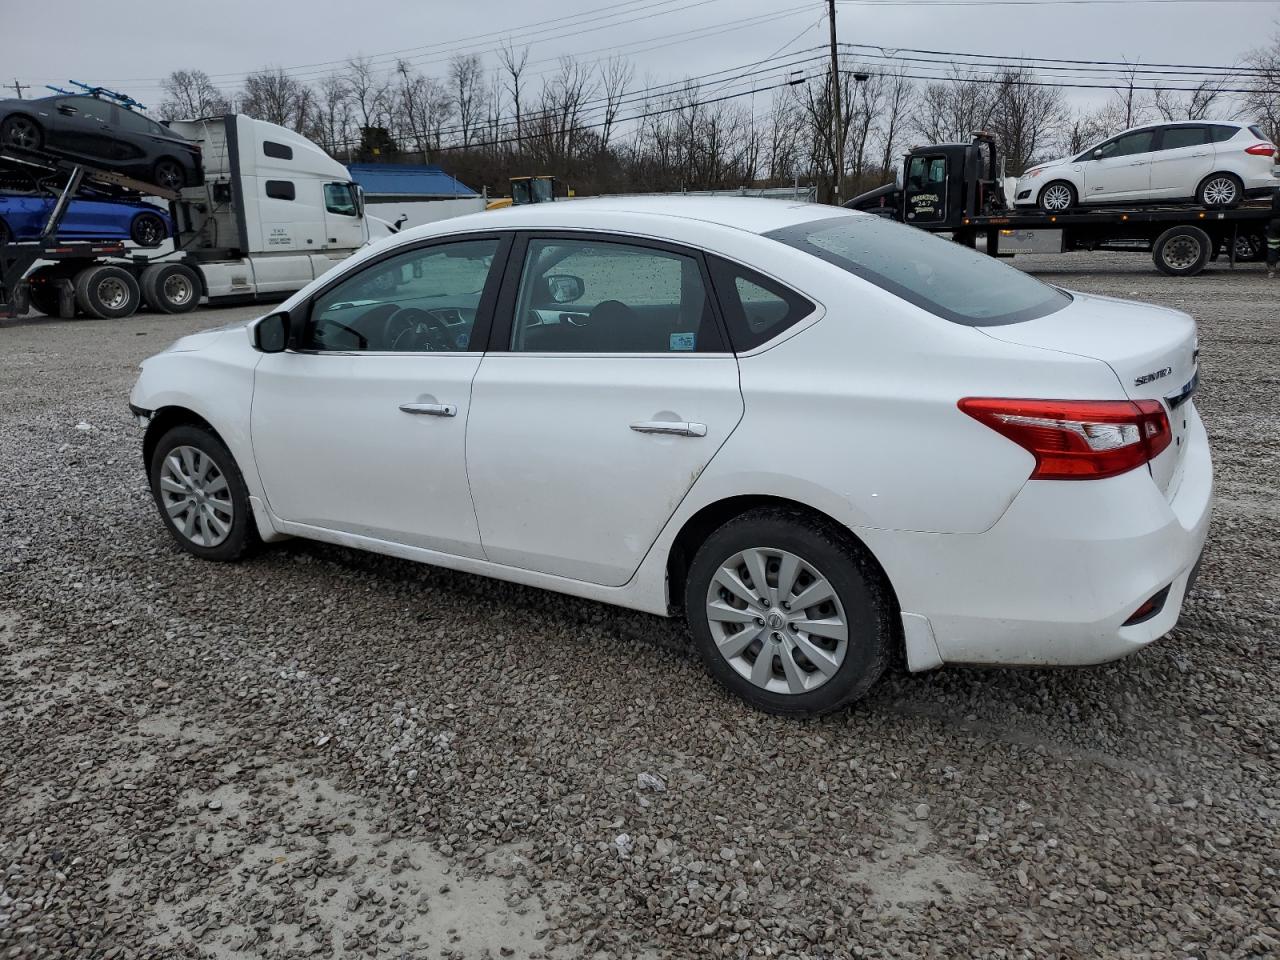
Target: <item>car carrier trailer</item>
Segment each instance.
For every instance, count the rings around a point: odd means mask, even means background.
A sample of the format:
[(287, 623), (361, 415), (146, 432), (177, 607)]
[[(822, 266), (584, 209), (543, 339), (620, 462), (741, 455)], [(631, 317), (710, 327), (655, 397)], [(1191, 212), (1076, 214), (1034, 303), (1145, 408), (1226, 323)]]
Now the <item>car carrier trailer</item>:
[(849, 200), (844, 206), (895, 219), (931, 232), (950, 233), (957, 242), (976, 247), (978, 236), (985, 236), (986, 253), (1002, 256), (1002, 239), (1023, 232), (1060, 231), (1060, 252), (1104, 249), (1150, 251), (1156, 268), (1172, 276), (1193, 276), (1224, 251), (1233, 266), (1238, 259), (1260, 259), (1264, 246), (1263, 231), (1272, 214), (1270, 202), (1224, 209), (1185, 205), (1090, 207), (1054, 214), (1013, 209), (1005, 199), (994, 138), (979, 132), (970, 143), (914, 147), (904, 158), (900, 183), (888, 184)]
[[(365, 214), (363, 195), (344, 167), (304, 137), (277, 125), (234, 114), (194, 121), (173, 121), (169, 126), (202, 145), (203, 185), (173, 190), (135, 180), (95, 164), (71, 160), (53, 153), (0, 147), (0, 178), (20, 177), (57, 196), (40, 237), (33, 241), (0, 243), (0, 316), (18, 316), (31, 307), (53, 317), (126, 318), (144, 305), (163, 313), (184, 313), (205, 300), (212, 303), (278, 299), (302, 288), (370, 241), (371, 221)], [(172, 252), (130, 252), (121, 242), (59, 243), (56, 234), (70, 203), (88, 185), (97, 194), (132, 199), (155, 197), (167, 200), (175, 229)]]

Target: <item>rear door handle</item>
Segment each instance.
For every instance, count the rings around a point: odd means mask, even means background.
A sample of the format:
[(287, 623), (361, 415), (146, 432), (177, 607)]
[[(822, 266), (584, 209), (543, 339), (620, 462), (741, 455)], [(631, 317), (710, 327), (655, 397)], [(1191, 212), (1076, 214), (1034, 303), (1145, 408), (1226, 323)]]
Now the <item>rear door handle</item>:
[(696, 422), (662, 421), (642, 421), (630, 424), (630, 429), (639, 433), (683, 436), (694, 437), (703, 437), (707, 435), (707, 428), (705, 424)]
[(405, 403), (398, 406), (402, 412), (415, 415), (424, 415), (442, 417), (454, 417), (457, 413), (457, 405), (434, 403), (418, 403)]

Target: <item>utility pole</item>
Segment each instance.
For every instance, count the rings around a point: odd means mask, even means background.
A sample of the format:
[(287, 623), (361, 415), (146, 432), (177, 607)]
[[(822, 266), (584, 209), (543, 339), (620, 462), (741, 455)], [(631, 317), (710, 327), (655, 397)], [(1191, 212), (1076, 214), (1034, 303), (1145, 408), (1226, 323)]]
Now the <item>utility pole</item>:
[(23, 99), (22, 91), (25, 89), (30, 89), (29, 85), (20, 84), (16, 77), (12, 85), (15, 90), (18, 99)]
[(832, 139), (835, 154), (834, 199), (836, 205), (840, 205), (842, 200), (842, 180), (844, 165), (844, 144), (841, 101), (841, 84), (837, 40), (836, 13), (836, 0), (828, 0), (830, 36), (830, 66), (832, 85), (833, 122)]

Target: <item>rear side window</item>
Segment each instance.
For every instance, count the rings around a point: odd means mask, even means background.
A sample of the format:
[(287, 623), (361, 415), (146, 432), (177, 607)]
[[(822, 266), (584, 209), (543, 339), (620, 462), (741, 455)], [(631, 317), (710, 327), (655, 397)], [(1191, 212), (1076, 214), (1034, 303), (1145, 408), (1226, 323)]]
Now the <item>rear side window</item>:
[(813, 312), (815, 306), (801, 295), (751, 270), (711, 256), (709, 263), (712, 279), (725, 319), (733, 349), (739, 353), (749, 351), (773, 338)]
[(293, 201), (296, 196), (295, 186), (292, 181), (274, 180), (268, 180), (264, 183), (267, 198), (286, 200)]
[(291, 147), (268, 140), (263, 140), (263, 151), (266, 157), (287, 160), (293, 160), (293, 152)]
[(927, 311), (952, 322), (972, 326), (994, 326), (1031, 320), (1061, 310), (1071, 302), (1069, 295), (987, 255), (922, 230), (869, 215), (852, 214), (798, 224), (765, 235), (835, 265)]
[[(1271, 140), (1258, 125), (1250, 125), (1248, 128), (1249, 132), (1261, 140), (1267, 141)], [(1224, 137), (1221, 139), (1229, 139), (1229, 137)], [(1220, 128), (1223, 129), (1231, 129), (1229, 128)], [(1231, 131), (1234, 135), (1234, 130)]]
[(1209, 142), (1207, 128), (1199, 126), (1192, 127), (1173, 127), (1165, 128), (1162, 134), (1160, 150), (1169, 150), (1187, 147), (1204, 145)]
[(1236, 127), (1220, 125), (1213, 125), (1208, 127), (1209, 133), (1209, 142), (1214, 143), (1218, 143), (1227, 141), (1233, 138), (1240, 130)]

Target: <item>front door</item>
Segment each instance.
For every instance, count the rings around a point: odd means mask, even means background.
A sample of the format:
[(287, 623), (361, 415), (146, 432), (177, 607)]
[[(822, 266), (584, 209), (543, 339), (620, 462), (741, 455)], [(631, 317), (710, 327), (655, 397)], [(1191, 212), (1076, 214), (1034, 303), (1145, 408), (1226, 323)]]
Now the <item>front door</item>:
[(511, 261), (523, 269), (506, 284), (492, 348), (482, 361), (473, 388), (467, 451), (468, 469), (486, 557), (494, 562), (593, 583), (617, 586), (629, 580), (681, 500), (739, 422), (743, 411), (736, 359), (725, 345), (700, 254), (627, 238), (564, 234), (534, 236), (516, 248)]
[(299, 348), (264, 356), (256, 369), (251, 420), (254, 455), (268, 502), (275, 516), (294, 523), (468, 557), (481, 557), (480, 542), (466, 476), (465, 443), (472, 380), (480, 363), (479, 345), (492, 314), (503, 241), (491, 236), (431, 243), (380, 259), (322, 291), (312, 299)]
[(1100, 146), (1085, 163), (1084, 181), (1085, 191), (1082, 203), (1148, 199), (1151, 183), (1151, 169), (1154, 145), (1154, 129), (1147, 129), (1121, 135)]
[(323, 184), (323, 192), (325, 207), (325, 248), (333, 250), (353, 250), (363, 245), (366, 239), (363, 219), (361, 215), (357, 185), (350, 182), (331, 182)]
[(97, 98), (73, 96), (57, 99), (53, 113), (49, 141), (50, 146), (91, 159), (99, 164), (110, 164), (114, 154), (113, 106)]
[(942, 155), (930, 156), (911, 156), (904, 182), (905, 216), (908, 222), (915, 223), (941, 222), (947, 217), (947, 158)]

